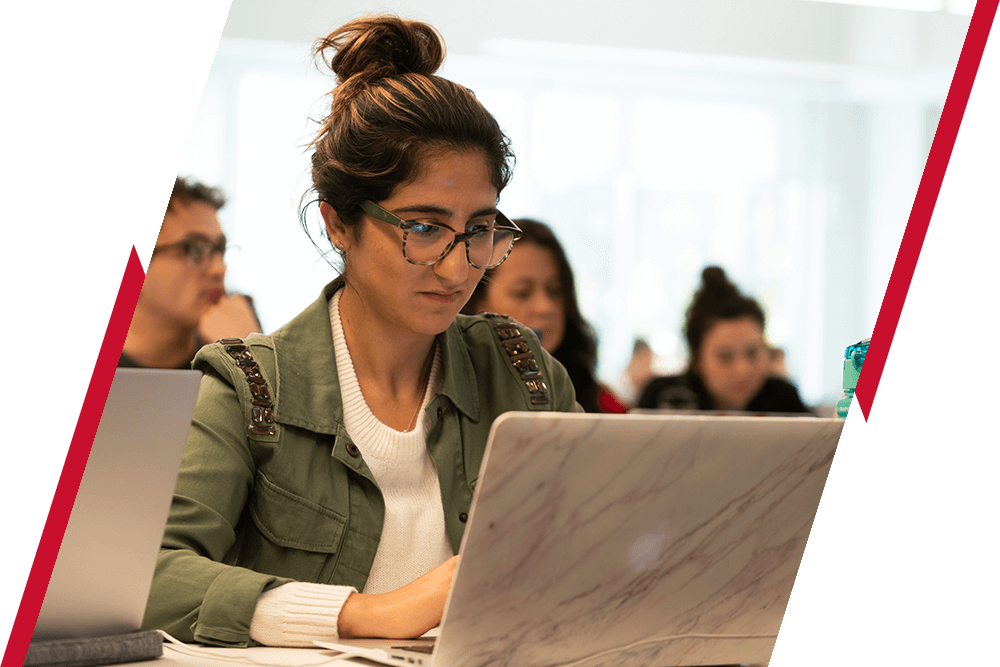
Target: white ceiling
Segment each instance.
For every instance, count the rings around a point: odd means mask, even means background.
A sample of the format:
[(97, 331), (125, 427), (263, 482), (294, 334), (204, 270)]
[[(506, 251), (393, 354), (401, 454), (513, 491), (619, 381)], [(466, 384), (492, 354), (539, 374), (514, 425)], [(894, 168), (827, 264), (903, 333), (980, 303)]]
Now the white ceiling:
[(376, 2), (352, 0), (233, 0), (223, 37), (309, 43), (352, 17), (371, 12), (390, 11), (405, 17), (429, 21), (442, 32), (451, 53), (478, 54), (489, 50), (490, 40), (503, 40), (506, 45), (548, 43), (598, 46), (774, 60), (901, 68), (953, 68), (970, 18), (945, 12), (922, 12), (795, 0), (506, 0), (383, 0)]

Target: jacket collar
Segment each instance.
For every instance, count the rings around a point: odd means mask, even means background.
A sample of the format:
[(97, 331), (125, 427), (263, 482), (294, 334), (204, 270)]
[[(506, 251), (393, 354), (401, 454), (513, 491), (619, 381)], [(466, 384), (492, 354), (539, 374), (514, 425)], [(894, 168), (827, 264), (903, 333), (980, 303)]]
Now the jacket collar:
[[(336, 434), (343, 424), (343, 409), (328, 308), (330, 297), (346, 283), (341, 276), (324, 287), (319, 298), (271, 336), (278, 361), (275, 381), (278, 398), (275, 405), (275, 420), (281, 423), (297, 426), (319, 433)], [(438, 394), (445, 396), (471, 420), (478, 421), (480, 405), (473, 364), (461, 330), (455, 321), (436, 338), (441, 347), (444, 375)]]

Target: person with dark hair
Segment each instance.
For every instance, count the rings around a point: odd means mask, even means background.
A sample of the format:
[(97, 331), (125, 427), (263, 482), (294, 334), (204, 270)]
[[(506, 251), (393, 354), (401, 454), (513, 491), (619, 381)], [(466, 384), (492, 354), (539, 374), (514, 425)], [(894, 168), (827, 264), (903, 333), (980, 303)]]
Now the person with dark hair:
[(567, 372), (542, 348), (533, 332), (508, 318), (459, 314), (484, 272), (503, 262), (521, 232), (497, 210), (498, 197), (510, 178), (513, 156), (508, 140), (493, 117), (467, 88), (435, 75), (444, 57), (444, 44), (433, 26), (392, 16), (368, 16), (351, 21), (318, 42), (313, 55), (338, 77), (329, 112), (312, 144), (312, 196), (303, 198), (303, 222), (307, 209), (317, 211), (342, 265), (341, 273), (306, 310), (271, 335), (224, 340), (201, 349), (193, 365), (205, 372), (143, 623), (185, 640), (233, 647), (253, 645), (312, 646), (313, 640), (355, 636), (398, 638), (419, 636), (440, 622), (490, 428), (496, 416), (511, 410), (579, 410)]
[(543, 347), (564, 366), (575, 388), (577, 401), (588, 412), (624, 413), (626, 409), (610, 390), (600, 384), (595, 377), (598, 347), (596, 334), (579, 312), (573, 273), (563, 248), (550, 228), (537, 220), (517, 218), (514, 222), (522, 229), (522, 237), (503, 265), (487, 272), (463, 310), (470, 314), (493, 312), (507, 315), (533, 329), (539, 337)]
[(628, 363), (619, 382), (618, 392), (626, 404), (634, 407), (641, 391), (655, 374), (653, 370), (654, 358), (653, 351), (648, 341), (643, 338), (636, 338), (633, 343), (633, 349)]
[(771, 360), (768, 346), (764, 339), (765, 323), (764, 311), (756, 300), (743, 295), (718, 266), (709, 266), (702, 272), (702, 283), (686, 312), (684, 332), (689, 348), (689, 368), (685, 374), (655, 378), (646, 385), (637, 404), (639, 408), (655, 409), (662, 408), (783, 413), (799, 413), (812, 412), (802, 402), (794, 385), (783, 379), (769, 376)]
[(225, 296), (224, 280), (226, 268), (222, 257), (227, 245), (216, 212), (226, 204), (220, 190), (178, 177), (174, 185), (119, 361), (119, 367), (188, 368), (196, 352), (205, 342), (199, 331), (199, 324), (203, 316)]
[(118, 364), (119, 367), (145, 368), (188, 369), (197, 351), (207, 342), (228, 336), (242, 336), (262, 330), (251, 298), (247, 295), (227, 293), (224, 283), (226, 268), (223, 258), (228, 246), (217, 216), (226, 201), (220, 190), (193, 180), (177, 177), (175, 182)]

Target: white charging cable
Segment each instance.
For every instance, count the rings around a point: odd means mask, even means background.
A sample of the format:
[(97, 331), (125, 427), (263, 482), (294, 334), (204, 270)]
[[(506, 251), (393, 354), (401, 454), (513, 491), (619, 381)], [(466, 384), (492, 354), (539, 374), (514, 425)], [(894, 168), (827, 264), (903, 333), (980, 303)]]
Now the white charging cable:
[[(210, 658), (217, 661), (236, 664), (251, 665), (262, 667), (275, 667), (274, 661), (261, 662), (253, 659), (247, 654), (239, 655), (223, 655), (215, 651), (215, 647), (206, 647), (190, 645), (179, 640), (162, 630), (156, 630), (166, 639), (165, 647), (180, 654), (201, 658)], [(320, 660), (307, 662), (296, 661), (296, 667), (315, 667), (353, 658), (365, 657), (361, 654), (349, 651), (340, 653), (334, 656), (317, 656)]]

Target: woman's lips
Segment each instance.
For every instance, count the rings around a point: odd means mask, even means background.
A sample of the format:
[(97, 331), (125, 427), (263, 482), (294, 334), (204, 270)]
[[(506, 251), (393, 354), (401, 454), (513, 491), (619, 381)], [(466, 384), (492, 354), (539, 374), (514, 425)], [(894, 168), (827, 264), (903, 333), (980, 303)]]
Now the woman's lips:
[(461, 291), (455, 291), (453, 292), (422, 292), (423, 295), (433, 301), (446, 304), (454, 303), (458, 299), (461, 294)]

